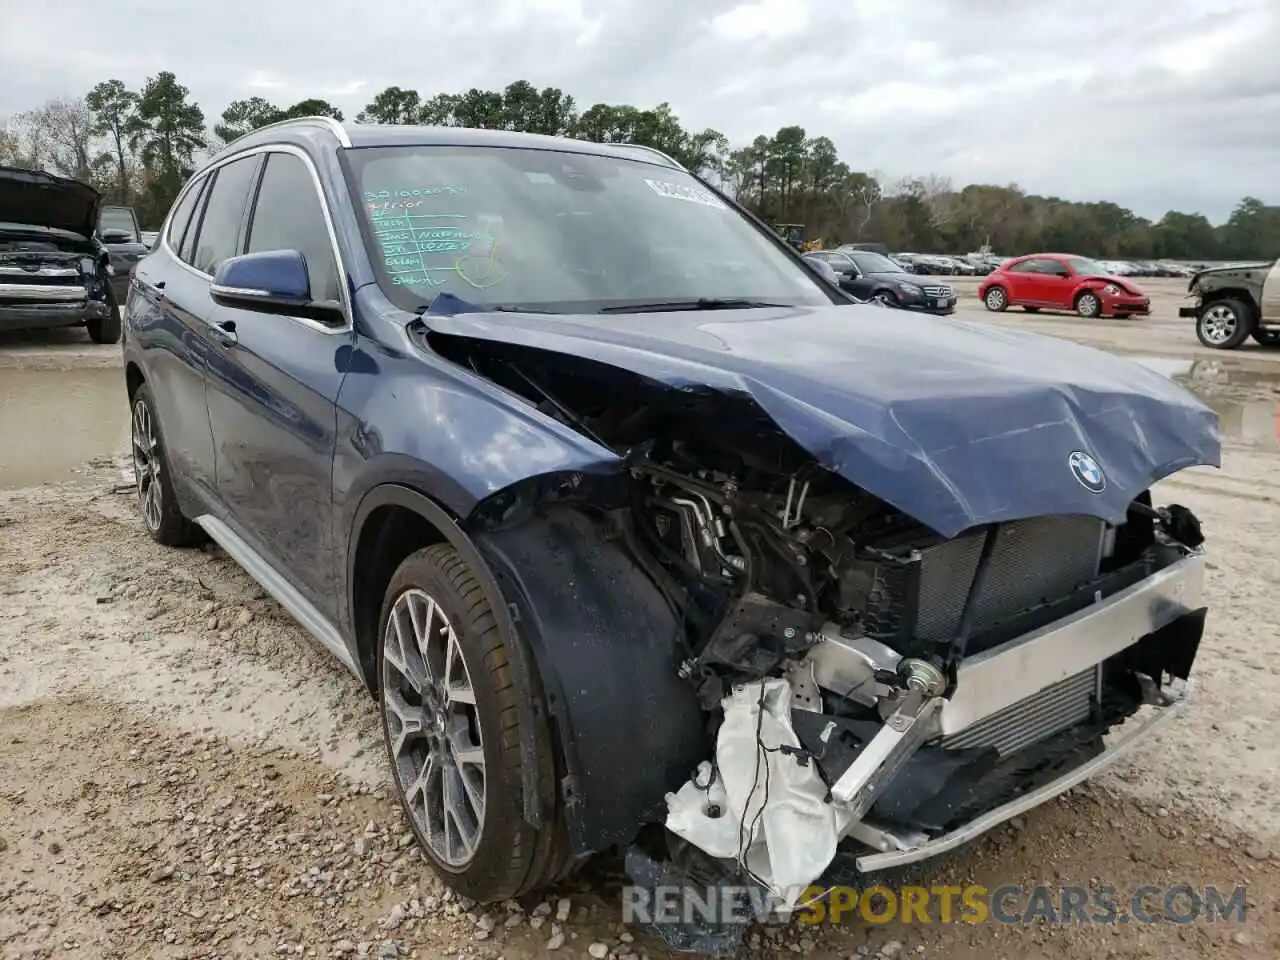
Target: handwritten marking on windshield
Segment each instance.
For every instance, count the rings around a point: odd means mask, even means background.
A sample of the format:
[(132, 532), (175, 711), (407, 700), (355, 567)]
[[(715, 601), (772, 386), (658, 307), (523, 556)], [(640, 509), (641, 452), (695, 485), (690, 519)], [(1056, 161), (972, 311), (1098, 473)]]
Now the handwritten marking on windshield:
[(379, 201), (400, 200), (440, 196), (457, 196), (469, 194), (469, 187), (462, 185), (436, 185), (421, 188), (368, 191), (364, 191), (364, 201), (371, 204)]
[(494, 236), (487, 254), (459, 257), (455, 262), (455, 269), (462, 279), (476, 289), (485, 289), (493, 286), (505, 279), (508, 273), (508, 267), (497, 258), (498, 238)]

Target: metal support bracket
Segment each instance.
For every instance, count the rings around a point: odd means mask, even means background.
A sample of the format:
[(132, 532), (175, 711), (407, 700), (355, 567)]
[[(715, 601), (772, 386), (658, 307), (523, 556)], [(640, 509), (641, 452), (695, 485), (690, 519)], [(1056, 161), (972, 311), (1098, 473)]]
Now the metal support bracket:
[(943, 703), (943, 698), (927, 696), (923, 691), (913, 690), (906, 694), (899, 705), (886, 719), (883, 727), (872, 739), (831, 789), (833, 799), (852, 807), (853, 820), (859, 820), (868, 812), (883, 789), (897, 774), (902, 766), (922, 744), (933, 728), (929, 721)]

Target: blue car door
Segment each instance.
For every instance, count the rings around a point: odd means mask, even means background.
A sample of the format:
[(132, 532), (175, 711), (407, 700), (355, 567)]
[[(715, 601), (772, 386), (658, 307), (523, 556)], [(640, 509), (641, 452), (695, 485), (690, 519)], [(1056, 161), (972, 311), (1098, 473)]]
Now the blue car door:
[(178, 199), (161, 247), (139, 263), (128, 308), (131, 315), (131, 332), (145, 356), (148, 381), (155, 400), (177, 495), (185, 511), (201, 513), (215, 500), (215, 465), (212, 439), (205, 402), (205, 372), (208, 356), (207, 318), (209, 310), (207, 281), (189, 266), (210, 178), (206, 176), (188, 185)]
[[(237, 534), (274, 566), (322, 613), (336, 619), (338, 585), (332, 525), (332, 470), (336, 433), (336, 400), (351, 339), (349, 324), (335, 329), (313, 320), (216, 306), (211, 321), (219, 338), (209, 365), (207, 398), (215, 449), (218, 493)], [(247, 227), (245, 253), (287, 249), (300, 251), (306, 260), (313, 299), (342, 301), (339, 264), (319, 183), (310, 160), (297, 148), (276, 145), (268, 151)]]

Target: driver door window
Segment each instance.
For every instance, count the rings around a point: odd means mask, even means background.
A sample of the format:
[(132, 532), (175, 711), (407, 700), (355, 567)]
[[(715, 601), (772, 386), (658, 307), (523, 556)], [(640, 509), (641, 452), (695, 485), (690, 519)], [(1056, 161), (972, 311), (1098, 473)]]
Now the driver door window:
[(247, 253), (295, 249), (303, 254), (307, 267), (313, 301), (340, 300), (339, 278), (329, 231), (315, 183), (308, 167), (299, 157), (286, 153), (269, 153), (249, 227)]
[(830, 262), (833, 267), (838, 273), (856, 277), (860, 274), (855, 262), (849, 257), (841, 255), (833, 255)]
[(1070, 306), (1070, 280), (1066, 273), (1067, 268), (1058, 260), (1044, 258), (1031, 261), (1034, 270), (1027, 276), (1028, 290), (1022, 294), (1023, 298), (1043, 305), (1061, 308)]

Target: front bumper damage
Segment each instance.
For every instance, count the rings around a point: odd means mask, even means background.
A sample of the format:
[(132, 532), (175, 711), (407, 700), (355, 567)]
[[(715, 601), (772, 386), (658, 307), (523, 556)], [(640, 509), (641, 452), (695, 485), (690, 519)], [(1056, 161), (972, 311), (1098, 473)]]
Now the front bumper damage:
[[(1164, 665), (1178, 682), (1168, 690), (1143, 684), (1143, 702), (1151, 712), (1128, 719), (1105, 749), (1068, 771), (938, 837), (903, 835), (864, 821), (852, 825), (847, 835), (881, 852), (857, 857), (858, 870), (868, 872), (907, 865), (940, 855), (1049, 800), (1101, 771), (1174, 718), (1189, 699), (1191, 687), (1188, 677), (1203, 626), (1204, 553), (1195, 553), (1116, 595), (1035, 632), (965, 661), (959, 668), (955, 693), (938, 711), (937, 731), (943, 738), (962, 735), (1086, 671), (1099, 670), (1109, 660), (1169, 642)], [(832, 794), (841, 794), (841, 784), (837, 783)]]
[(92, 298), (87, 287), (75, 285), (14, 283), (0, 282), (0, 330), (43, 329), (78, 325), (109, 316), (110, 306), (103, 300)]
[[(1190, 696), (1189, 674), (1203, 633), (1205, 557), (1200, 549), (1185, 549), (1163, 568), (1068, 615), (962, 660), (945, 693), (922, 681), (871, 729), (823, 713), (821, 691), (876, 703), (877, 672), (903, 668), (894, 651), (873, 642), (844, 638), (832, 625), (786, 677), (738, 687), (724, 702), (725, 714), (714, 761), (668, 800), (667, 829), (684, 841), (770, 890), (780, 914), (795, 908), (802, 889), (845, 883), (947, 853), (1090, 778), (1150, 737), (1177, 715)], [(772, 790), (756, 791), (761, 759)], [(855, 747), (840, 751), (847, 731)], [(744, 751), (745, 728), (756, 736)], [(722, 782), (712, 789), (712, 769)], [(783, 700), (785, 711), (769, 710)]]

